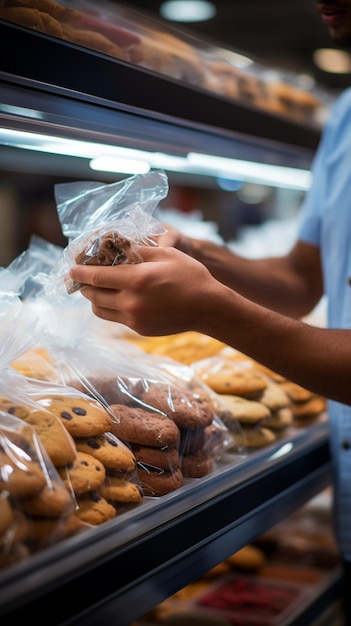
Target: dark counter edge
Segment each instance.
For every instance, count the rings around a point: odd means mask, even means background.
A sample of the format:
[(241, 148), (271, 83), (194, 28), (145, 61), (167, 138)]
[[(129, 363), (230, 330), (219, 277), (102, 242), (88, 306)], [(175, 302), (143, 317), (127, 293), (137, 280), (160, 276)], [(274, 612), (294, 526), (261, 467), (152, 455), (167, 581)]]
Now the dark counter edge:
[(132, 540), (116, 547), (118, 529), (112, 524), (82, 536), (78, 548), (69, 540), (39, 556), (47, 565), (32, 571), (14, 567), (7, 583), (2, 583), (2, 596), (7, 599), (0, 602), (0, 618), (2, 626), (12, 623), (14, 619), (33, 619), (40, 625), (40, 615), (45, 620), (45, 607), (55, 607), (50, 616), (50, 625), (77, 624), (86, 626), (109, 625), (127, 626), (133, 621), (184, 586), (197, 578), (234, 552), (253, 540), (297, 509), (330, 484), (330, 466), (328, 430), (322, 427), (319, 435), (311, 440), (299, 436), (300, 443), (278, 461), (272, 455), (245, 475), (246, 463), (232, 467), (207, 480), (200, 481), (193, 490), (160, 503), (151, 513), (146, 511), (145, 527), (140, 520), (138, 535)]
[(320, 138), (320, 131), (316, 126), (297, 122), (214, 95), (207, 91), (155, 73), (131, 64), (108, 57), (59, 39), (55, 39), (33, 30), (27, 29), (5, 21), (0, 21), (0, 47), (1, 71), (13, 76), (32, 80), (44, 85), (71, 90), (82, 95), (104, 99), (119, 106), (131, 108), (153, 118), (163, 116), (186, 123), (191, 127), (192, 123), (216, 129), (229, 130), (244, 136), (276, 142), (296, 148), (315, 150)]

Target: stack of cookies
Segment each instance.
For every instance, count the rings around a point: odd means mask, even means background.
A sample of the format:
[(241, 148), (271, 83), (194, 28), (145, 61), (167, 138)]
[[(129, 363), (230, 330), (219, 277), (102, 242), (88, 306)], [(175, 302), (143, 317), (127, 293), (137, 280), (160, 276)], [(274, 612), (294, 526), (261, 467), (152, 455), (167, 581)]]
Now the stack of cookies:
[[(163, 373), (155, 377), (156, 368), (153, 368), (153, 378), (148, 379), (139, 377), (131, 378), (105, 376), (86, 378), (93, 397), (103, 399), (114, 418), (110, 431), (132, 449), (137, 462), (137, 471), (144, 494), (151, 497), (162, 496), (181, 487), (186, 479), (202, 477), (214, 471), (223, 441), (223, 432), (228, 433), (227, 429), (216, 424), (214, 411), (209, 396), (205, 394), (205, 386), (189, 387), (166, 381)], [(81, 382), (70, 381), (70, 385), (82, 390)]]
[[(193, 368), (196, 374), (218, 395), (220, 402), (217, 412), (220, 418), (234, 435), (237, 443), (249, 449), (262, 447), (271, 444), (291, 426), (305, 426), (315, 421), (325, 409), (325, 400), (257, 363), (239, 352), (230, 348), (226, 348), (218, 355), (193, 363)], [(242, 429), (238, 431), (237, 422), (241, 425)]]
[(182, 486), (185, 478), (199, 478), (214, 471), (216, 464), (211, 447), (211, 440), (214, 435), (214, 414), (210, 405), (197, 394), (191, 393), (165, 382), (149, 382), (145, 386), (140, 380), (133, 394), (138, 405), (130, 406), (121, 403), (109, 405), (116, 418), (111, 431), (130, 445), (137, 459), (137, 470), (145, 495), (154, 496), (164, 495)]
[(292, 421), (292, 415), (290, 411), (290, 399), (276, 385), (254, 367), (252, 363), (243, 356), (239, 358), (238, 354), (234, 352), (235, 358), (216, 356), (194, 363), (193, 368), (197, 375), (217, 394), (218, 404), (216, 409), (218, 416), (231, 432), (237, 446), (244, 449), (259, 448), (273, 443), (276, 439), (278, 431), (282, 432)]
[(292, 426), (297, 427), (303, 427), (313, 425), (317, 420), (325, 418), (326, 404), (326, 399), (299, 385), (290, 381), (279, 374), (257, 362), (253, 361), (256, 369), (261, 372), (280, 387), (289, 398), (292, 414)]
[(145, 496), (162, 496), (181, 487), (184, 482), (180, 464), (179, 446), (180, 434), (176, 424), (165, 415), (139, 407), (134, 407), (123, 404), (114, 404), (110, 407), (116, 417), (111, 430), (121, 439), (129, 444), (137, 460), (137, 470)]
[(140, 392), (140, 399), (143, 404), (151, 407), (158, 412), (170, 418), (178, 428), (179, 434), (179, 449), (181, 470), (185, 478), (199, 478), (212, 472), (216, 468), (211, 448), (211, 429), (213, 425), (214, 415), (212, 408), (208, 401), (196, 391), (182, 389), (174, 384), (158, 383), (149, 385)]
[(315, 423), (316, 419), (326, 411), (326, 399), (313, 393), (310, 391), (288, 380), (282, 382), (280, 386), (284, 389), (291, 401), (293, 416), (293, 426), (298, 427), (304, 427)]
[(62, 395), (57, 394), (36, 399), (45, 409), (59, 418), (74, 441), (77, 450), (75, 460), (71, 463), (59, 467), (58, 472), (67, 488), (72, 491), (77, 505), (77, 515), (84, 522), (95, 525), (109, 520), (126, 509), (128, 505), (136, 505), (142, 501), (142, 492), (136, 479), (136, 461), (132, 451), (114, 436), (111, 431), (113, 420), (111, 416), (101, 404), (92, 398), (82, 395)]
[(55, 543), (80, 531), (84, 527), (75, 513), (75, 503), (69, 492), (63, 485), (40, 440), (32, 426), (1, 411), (0, 446), (0, 567), (5, 567), (25, 558), (30, 554)]
[[(150, 338), (126, 333), (123, 337), (128, 341), (136, 344), (147, 353), (166, 356), (186, 365), (190, 365), (206, 384), (216, 392), (220, 394), (235, 394), (250, 400), (272, 403), (270, 419), (263, 425), (273, 431), (273, 435), (281, 434), (288, 425), (296, 427), (307, 426), (313, 423), (325, 414), (326, 406), (325, 399), (288, 380), (282, 376), (248, 357), (244, 354), (237, 350), (201, 333), (193, 332), (185, 332), (163, 337)], [(276, 383), (284, 393), (284, 398), (267, 400), (267, 394), (261, 398), (265, 382)], [(271, 442), (272, 434), (261, 434), (262, 423), (256, 431), (258, 437), (254, 437), (258, 445), (265, 445)], [(282, 396), (275, 385), (273, 395)], [(217, 368), (217, 359), (225, 361)], [(247, 440), (251, 439), (252, 431), (249, 430)], [(233, 361), (237, 363), (233, 374)], [(289, 399), (286, 406), (286, 395)], [(272, 396), (271, 388), (268, 395)], [(236, 426), (235, 434), (239, 433)], [(240, 432), (237, 441), (241, 439)], [(250, 442), (246, 441), (249, 448)]]
[(136, 460), (131, 450), (111, 433), (112, 417), (100, 403), (86, 395), (77, 393), (72, 389), (72, 395), (68, 395), (68, 391), (65, 387), (65, 395), (58, 393), (38, 396), (26, 405), (10, 401), (3, 398), (0, 402), (0, 408), (8, 413), (17, 417), (34, 429), (64, 486), (74, 502), (74, 515), (82, 522), (92, 525), (97, 525), (112, 519), (130, 507), (142, 502), (142, 493), (136, 472)]

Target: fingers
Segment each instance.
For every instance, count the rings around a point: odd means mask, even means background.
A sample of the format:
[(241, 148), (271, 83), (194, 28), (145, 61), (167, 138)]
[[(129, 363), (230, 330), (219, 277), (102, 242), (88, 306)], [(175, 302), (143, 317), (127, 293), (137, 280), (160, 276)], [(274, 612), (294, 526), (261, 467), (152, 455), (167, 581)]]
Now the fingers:
[(175, 228), (171, 226), (165, 225), (167, 232), (157, 237), (157, 242), (160, 247), (177, 247), (177, 244), (181, 237), (180, 232)]
[(108, 289), (122, 289), (127, 285), (130, 280), (134, 281), (138, 280), (143, 281), (151, 268), (147, 267), (143, 267), (145, 262), (166, 262), (172, 264), (177, 262), (176, 257), (181, 253), (172, 248), (165, 248), (149, 246), (142, 246), (137, 250), (144, 261), (138, 264), (124, 264), (112, 266), (76, 265), (69, 271), (70, 277), (75, 281), (87, 285)]
[(82, 292), (85, 297), (87, 292), (83, 293), (86, 289), (87, 286), (106, 288), (111, 288), (111, 282), (114, 278), (114, 266), (99, 266), (85, 265), (76, 265), (70, 269), (69, 275), (74, 281), (83, 284)]
[(174, 248), (163, 248), (146, 246), (139, 249), (143, 259), (141, 263), (109, 266), (76, 265), (71, 269), (70, 274), (73, 280), (85, 284), (81, 294), (88, 299), (96, 316), (111, 321), (119, 322), (144, 335), (167, 334), (185, 329), (202, 315), (201, 309), (207, 306), (206, 292), (213, 279), (206, 268), (196, 260)]

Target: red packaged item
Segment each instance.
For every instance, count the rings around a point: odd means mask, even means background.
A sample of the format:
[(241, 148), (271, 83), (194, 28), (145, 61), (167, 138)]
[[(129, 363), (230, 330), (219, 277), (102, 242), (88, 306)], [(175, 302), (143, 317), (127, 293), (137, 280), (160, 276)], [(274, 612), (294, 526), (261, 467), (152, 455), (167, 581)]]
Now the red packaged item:
[(198, 609), (205, 608), (211, 611), (219, 611), (234, 626), (278, 626), (282, 626), (286, 623), (286, 619), (303, 597), (303, 590), (300, 586), (286, 585), (276, 581), (262, 581), (254, 577), (247, 577), (227, 576), (220, 584), (211, 588), (208, 592), (197, 598), (195, 604)]

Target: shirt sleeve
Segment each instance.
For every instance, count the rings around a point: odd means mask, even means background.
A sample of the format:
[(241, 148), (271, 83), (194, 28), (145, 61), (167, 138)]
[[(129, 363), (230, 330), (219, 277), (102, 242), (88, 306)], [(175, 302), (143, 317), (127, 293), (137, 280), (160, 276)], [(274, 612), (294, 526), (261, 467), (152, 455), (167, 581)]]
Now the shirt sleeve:
[(345, 129), (351, 125), (347, 121), (351, 114), (351, 89), (348, 89), (341, 95), (332, 108), (322, 134), (321, 140), (314, 158), (311, 169), (312, 177), (311, 187), (306, 194), (301, 207), (298, 226), (298, 240), (318, 246), (320, 245), (321, 235), (321, 223), (327, 190), (328, 181), (331, 180), (330, 171), (331, 164), (335, 164), (338, 160), (337, 155), (340, 146), (345, 140)]

